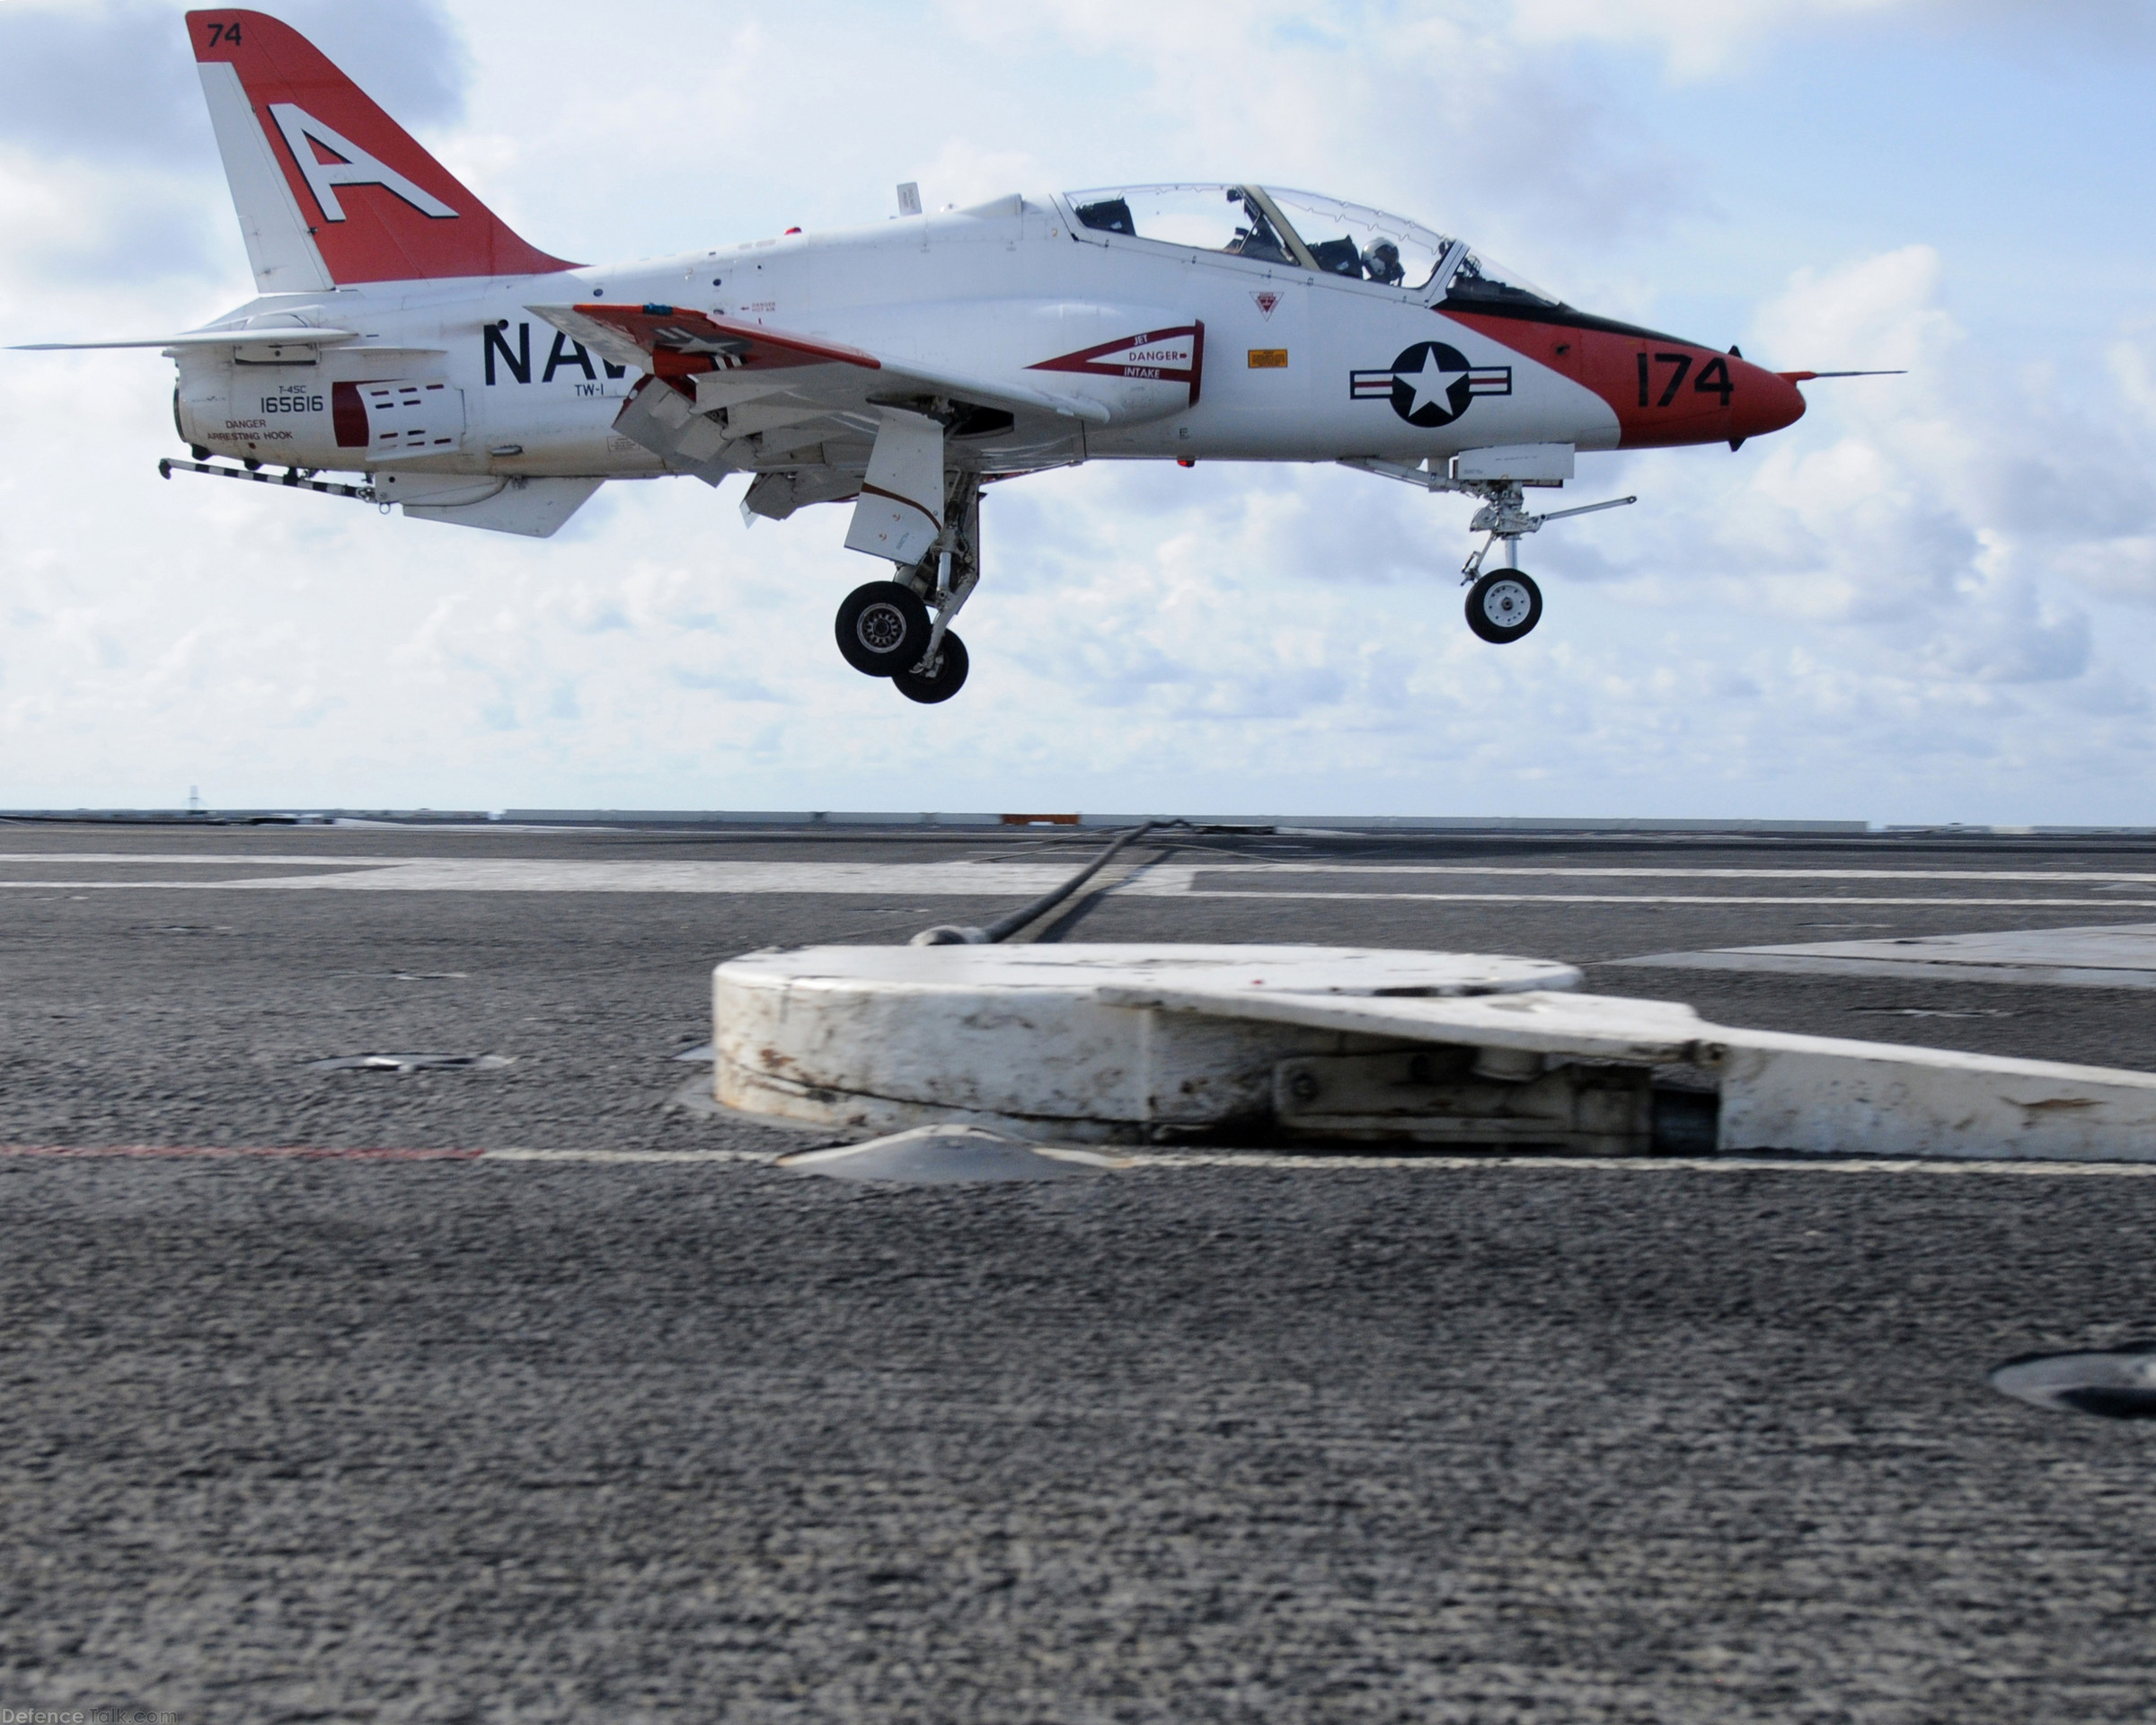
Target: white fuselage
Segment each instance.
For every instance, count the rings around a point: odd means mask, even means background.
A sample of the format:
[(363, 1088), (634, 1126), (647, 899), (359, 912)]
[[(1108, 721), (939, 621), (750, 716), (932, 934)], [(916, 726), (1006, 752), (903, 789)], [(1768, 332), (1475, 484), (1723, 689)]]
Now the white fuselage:
[[(258, 299), (219, 321), (357, 330), (359, 339), (334, 347), (181, 349), (177, 418), (188, 442), (230, 457), (307, 469), (535, 477), (644, 478), (669, 471), (662, 458), (613, 429), (639, 375), (584, 350), (526, 307), (562, 303), (660, 303), (862, 348), (894, 361), (1020, 385), (1042, 377), (1032, 367), (1089, 344), (1176, 324), (1203, 324), (1205, 359), (1197, 402), (1153, 416), (1117, 410), (1103, 424), (1075, 418), (951, 439), (952, 461), (983, 473), (1016, 473), (1094, 458), (1303, 461), (1374, 458), (1412, 463), (1489, 445), (1560, 443), (1590, 449), (1617, 446), (1620, 420), (1604, 399), (1576, 379), (1433, 309), (1429, 293), (1078, 226), (1061, 197), (1029, 197), (826, 234), (796, 234), (665, 259), (538, 276), (384, 283)], [(1385, 376), (1417, 342), (1445, 342), (1481, 374), (1471, 405), (1444, 425), (1418, 429), (1385, 400)], [(737, 470), (770, 472), (818, 466), (859, 472), (874, 433), (859, 436), (793, 446), (776, 429), (736, 446), (728, 457)], [(340, 442), (333, 385), (404, 386), (413, 421), (384, 440), (384, 416)], [(1057, 377), (1057, 388), (1083, 393), (1094, 380)]]

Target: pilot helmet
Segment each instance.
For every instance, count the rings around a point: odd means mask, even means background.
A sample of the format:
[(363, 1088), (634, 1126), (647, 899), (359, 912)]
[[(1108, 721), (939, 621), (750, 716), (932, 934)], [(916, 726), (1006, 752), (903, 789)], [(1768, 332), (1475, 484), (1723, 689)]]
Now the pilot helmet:
[(1397, 284), (1401, 281), (1404, 272), (1397, 245), (1389, 241), (1381, 239), (1375, 241), (1363, 252), (1361, 260), (1365, 272), (1372, 280), (1389, 285)]

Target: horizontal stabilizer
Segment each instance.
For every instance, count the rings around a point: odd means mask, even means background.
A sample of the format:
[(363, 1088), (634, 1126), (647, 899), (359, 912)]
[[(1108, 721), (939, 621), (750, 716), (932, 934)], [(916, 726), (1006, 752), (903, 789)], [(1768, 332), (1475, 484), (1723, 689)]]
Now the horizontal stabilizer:
[(111, 338), (81, 341), (22, 344), (10, 350), (36, 351), (233, 347), (329, 347), (359, 340), (359, 332), (348, 330), (286, 328), (274, 330), (208, 330), (151, 338)]

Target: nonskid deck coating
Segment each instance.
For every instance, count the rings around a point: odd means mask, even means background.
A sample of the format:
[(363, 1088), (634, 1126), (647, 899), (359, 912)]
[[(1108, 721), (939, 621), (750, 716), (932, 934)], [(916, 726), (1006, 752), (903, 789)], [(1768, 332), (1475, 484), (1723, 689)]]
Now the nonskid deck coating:
[[(1012, 863), (977, 840), (936, 853), (966, 891), (896, 890), (888, 871), (834, 891), (228, 889), (216, 901), (159, 889), (0, 893), (0, 1304), (11, 1391), (0, 1404), (0, 1588), (12, 1604), (8, 1704), (151, 1704), (201, 1717), (430, 1720), (508, 1706), (526, 1719), (740, 1719), (1251, 1720), (2133, 1721), (2156, 1694), (2145, 1431), (2009, 1402), (1984, 1375), (2017, 1354), (2129, 1344), (2152, 1309), (2150, 1165), (1296, 1154), (1277, 1150), (1146, 1150), (1129, 1170), (1045, 1188), (841, 1187), (765, 1166), (804, 1137), (669, 1109), (682, 1048), (707, 1040), (711, 964), (764, 945), (900, 941), (968, 898), (991, 916), (1091, 854), (1077, 843)], [(1061, 939), (1333, 942), (1520, 953), (1587, 965), (1590, 989), (1692, 1000), (1713, 1018), (2156, 1068), (2156, 1035), (2118, 993), (1979, 983), (1601, 969), (1614, 957), (1804, 940), (1805, 923), (1864, 920), (1921, 937), (2095, 920), (2065, 902), (2156, 853), (1991, 850), (1880, 871), (1906, 894), (1847, 878), (1848, 854), (1685, 852), (1704, 890), (1595, 904), (1118, 891), (1076, 905)], [(711, 845), (685, 856), (609, 836), (398, 836), (403, 856), (304, 852), (287, 833), (216, 847), (219, 866), (798, 863)], [(1487, 884), (1663, 886), (1618, 856), (1447, 846), (1407, 883)], [(1149, 872), (1236, 871), (1241, 884), (1339, 886), (1388, 858), (1162, 853)], [(317, 1073), (322, 1057), (420, 1048), (517, 1057), (492, 1071)], [(55, 833), (101, 879), (202, 871)], [(808, 858), (860, 871), (923, 850), (865, 839)], [(1943, 902), (1851, 909), (1849, 890)]]

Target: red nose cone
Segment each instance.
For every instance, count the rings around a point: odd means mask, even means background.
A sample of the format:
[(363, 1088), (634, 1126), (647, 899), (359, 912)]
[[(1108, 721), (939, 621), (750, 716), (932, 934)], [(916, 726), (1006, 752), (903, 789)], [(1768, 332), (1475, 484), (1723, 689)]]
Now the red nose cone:
[(1782, 376), (1740, 360), (1732, 365), (1736, 386), (1731, 398), (1731, 434), (1734, 439), (1744, 439), (1784, 429), (1804, 416), (1807, 402), (1795, 383)]

